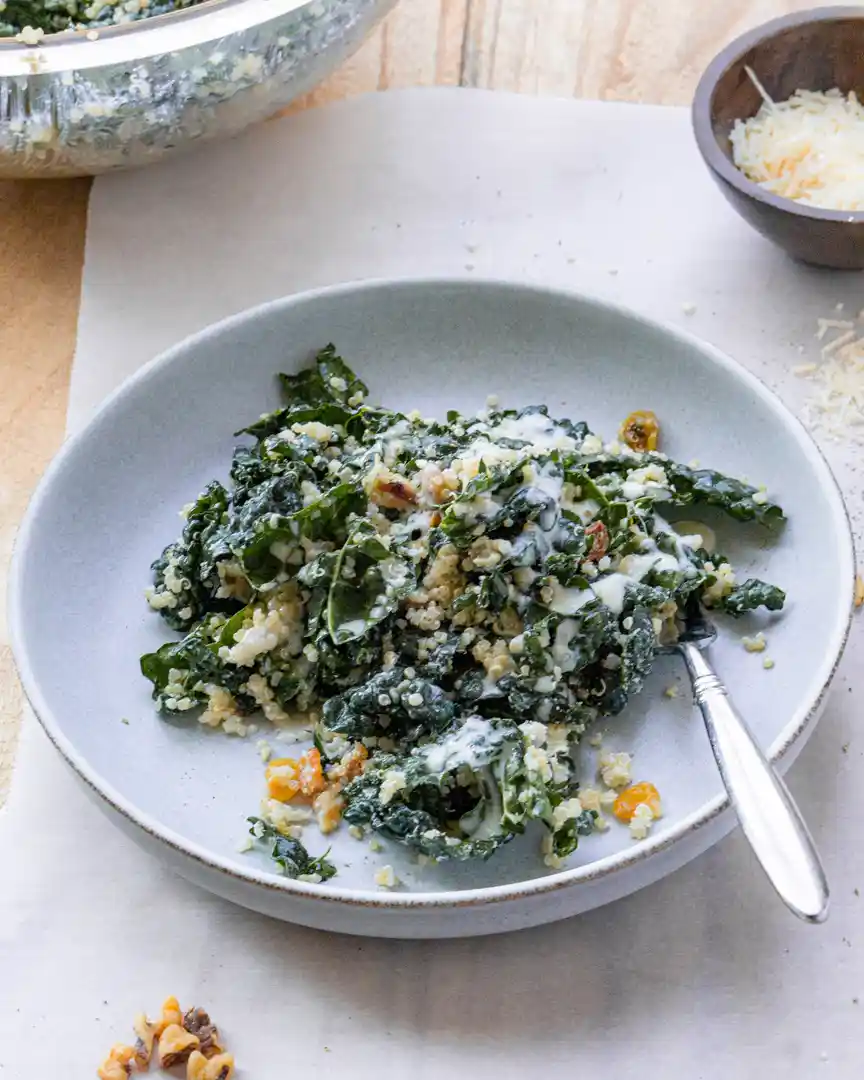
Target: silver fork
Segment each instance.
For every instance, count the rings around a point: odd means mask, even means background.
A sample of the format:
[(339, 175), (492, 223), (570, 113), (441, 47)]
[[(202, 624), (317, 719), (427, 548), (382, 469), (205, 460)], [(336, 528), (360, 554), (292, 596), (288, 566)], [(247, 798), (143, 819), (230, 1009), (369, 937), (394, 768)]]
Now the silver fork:
[(709, 664), (703, 651), (716, 639), (716, 629), (699, 613), (688, 618), (684, 632), (676, 644), (665, 647), (660, 651), (680, 653), (691, 677), (694, 698), (702, 714), (713, 753), (726, 789), (743, 831), (761, 865), (778, 894), (792, 912), (805, 921), (818, 924), (827, 917), (829, 901), (828, 883), (812, 838), (794, 801), (784, 783), (765, 756), (743, 718), (735, 708), (723, 683)]

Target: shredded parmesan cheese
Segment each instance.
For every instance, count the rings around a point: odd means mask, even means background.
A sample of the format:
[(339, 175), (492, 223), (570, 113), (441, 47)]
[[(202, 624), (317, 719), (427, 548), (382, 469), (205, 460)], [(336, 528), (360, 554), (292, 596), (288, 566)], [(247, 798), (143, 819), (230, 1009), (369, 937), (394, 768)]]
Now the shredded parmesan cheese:
[(734, 163), (747, 177), (774, 194), (816, 207), (845, 211), (864, 211), (864, 108), (853, 91), (846, 96), (836, 88), (825, 92), (797, 91), (785, 102), (765, 101), (756, 115), (744, 121), (737, 120), (730, 134)]
[(864, 328), (848, 320), (819, 318), (817, 322), (816, 338), (820, 343), (821, 363), (807, 363), (794, 366), (791, 372), (810, 383), (810, 392), (802, 416), (809, 427), (833, 440), (864, 444)]

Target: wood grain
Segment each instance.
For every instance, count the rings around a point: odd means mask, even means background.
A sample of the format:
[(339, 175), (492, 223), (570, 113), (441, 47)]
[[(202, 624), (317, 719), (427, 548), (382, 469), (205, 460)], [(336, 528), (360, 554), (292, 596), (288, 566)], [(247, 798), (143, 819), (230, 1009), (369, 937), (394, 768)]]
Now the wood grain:
[(8, 787), (21, 709), (21, 697), (6, 636), (6, 572), (16, 529), (32, 490), (63, 437), (69, 374), (76, 331), (89, 182), (78, 180), (65, 182), (0, 183), (0, 290), (4, 303), (4, 316), (0, 323), (0, 441), (3, 447), (4, 466), (0, 483), (0, 557), (2, 572), (0, 591), (0, 804)]
[[(388, 19), (330, 79), (295, 104), (291, 111), (316, 106), (356, 94), (411, 86), (454, 85), (537, 94), (677, 104), (687, 103), (702, 69), (721, 46), (748, 27), (777, 15), (813, 6), (810, 0), (571, 0), (403, 0)], [(89, 182), (75, 181), (0, 183), (0, 284), (6, 308), (0, 326), (0, 433), (4, 448), (4, 466), (0, 489), (0, 593), (5, 592), (6, 567), (16, 528), (33, 487), (63, 438), (69, 374), (74, 349)], [(21, 697), (5, 634), (5, 595), (0, 595), (0, 805), (8, 788), (21, 711)]]

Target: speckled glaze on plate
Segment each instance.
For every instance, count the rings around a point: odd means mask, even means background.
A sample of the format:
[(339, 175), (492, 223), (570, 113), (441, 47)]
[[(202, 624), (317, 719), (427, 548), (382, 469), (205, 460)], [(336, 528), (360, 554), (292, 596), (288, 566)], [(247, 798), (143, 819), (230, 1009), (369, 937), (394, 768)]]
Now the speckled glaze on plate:
[[(225, 477), (237, 427), (277, 402), (276, 370), (298, 370), (318, 347), (332, 340), (369, 384), (372, 397), (395, 407), (442, 415), (448, 407), (477, 410), (494, 391), (508, 407), (539, 401), (610, 436), (632, 408), (654, 408), (663, 423), (665, 451), (682, 461), (693, 459), (763, 482), (786, 508), (790, 523), (778, 538), (711, 518), (721, 546), (745, 574), (765, 575), (788, 589), (788, 610), (778, 618), (742, 620), (723, 632), (711, 656), (754, 729), (782, 769), (790, 764), (813, 728), (845, 642), (852, 604), (853, 550), (844, 504), (828, 467), (804, 429), (757, 379), (714, 348), (624, 310), (583, 296), (502, 282), (425, 280), (350, 284), (293, 296), (239, 315), (189, 339), (148, 365), (113, 394), (83, 432), (67, 443), (43, 479), (19, 533), (10, 585), (10, 625), (15, 655), (28, 697), (52, 741), (102, 808), (137, 842), (191, 880), (237, 903), (291, 921), (343, 932), (384, 936), (437, 937), (491, 933), (539, 924), (600, 906), (663, 877), (715, 843), (733, 824), (703, 730), (673, 658), (661, 658), (643, 694), (607, 726), (606, 746), (634, 753), (634, 778), (652, 780), (662, 792), (666, 814), (646, 843), (634, 844), (623, 826), (585, 840), (562, 872), (547, 871), (538, 855), (538, 835), (520, 837), (487, 863), (419, 868), (395, 845), (375, 853), (340, 829), (331, 839), (339, 876), (326, 886), (293, 882), (273, 873), (264, 855), (239, 853), (246, 815), (257, 811), (264, 771), (253, 739), (238, 740), (156, 717), (137, 659), (164, 639), (163, 625), (142, 601), (150, 561), (179, 531), (178, 509), (214, 476)], [(758, 626), (766, 630), (775, 667), (769, 671), (739, 643)], [(373, 885), (374, 870), (389, 862), (405, 886), (383, 893)], [(596, 751), (586, 746), (581, 769), (593, 775)], [(327, 843), (309, 830), (308, 847), (317, 854)], [(683, 692), (671, 700), (662, 690), (677, 681)]]

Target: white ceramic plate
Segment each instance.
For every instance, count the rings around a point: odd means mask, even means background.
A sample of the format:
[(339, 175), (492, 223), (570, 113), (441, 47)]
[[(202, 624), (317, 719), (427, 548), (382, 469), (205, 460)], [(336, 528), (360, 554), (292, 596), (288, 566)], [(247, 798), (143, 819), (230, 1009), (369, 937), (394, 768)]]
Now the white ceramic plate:
[[(548, 872), (539, 857), (537, 834), (519, 838), (486, 863), (418, 867), (394, 844), (377, 854), (339, 830), (331, 852), (340, 873), (329, 886), (297, 883), (274, 874), (265, 855), (239, 853), (246, 815), (257, 812), (264, 772), (253, 738), (241, 741), (156, 716), (137, 658), (166, 639), (163, 625), (142, 600), (150, 562), (181, 529), (177, 511), (213, 477), (225, 478), (236, 428), (279, 403), (275, 371), (299, 369), (322, 344), (333, 341), (384, 404), (434, 415), (481, 408), (492, 391), (509, 407), (539, 401), (610, 436), (633, 408), (653, 408), (662, 419), (665, 451), (681, 461), (693, 459), (764, 483), (787, 510), (789, 526), (770, 544), (763, 531), (712, 518), (722, 546), (744, 573), (767, 577), (788, 589), (789, 606), (780, 618), (743, 620), (721, 635), (712, 657), (764, 746), (785, 768), (810, 732), (845, 642), (851, 606), (854, 553), (840, 492), (821, 456), (801, 426), (755, 378), (711, 347), (622, 310), (579, 296), (496, 282), (417, 281), (348, 285), (287, 298), (221, 323), (172, 349), (119, 388), (84, 431), (63, 448), (36, 493), (20, 533), (12, 573), (10, 625), (25, 691), (51, 739), (113, 820), (182, 874), (229, 899), (282, 918), (328, 929), (391, 936), (463, 936), (532, 925), (584, 911), (655, 881), (706, 849), (733, 826), (703, 729), (673, 658), (662, 658), (642, 695), (608, 727), (607, 747), (633, 752), (635, 778), (652, 780), (661, 791), (666, 814), (648, 841), (635, 845), (623, 826), (585, 840), (562, 872)], [(768, 623), (771, 671), (740, 646), (740, 635)], [(392, 894), (375, 891), (373, 871), (390, 862), (406, 887)], [(672, 701), (661, 692), (675, 681), (683, 691)], [(593, 751), (585, 748), (583, 772), (593, 774)], [(309, 835), (312, 852), (323, 850), (322, 838)]]

